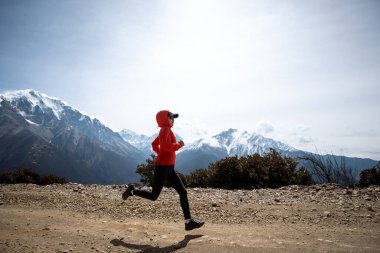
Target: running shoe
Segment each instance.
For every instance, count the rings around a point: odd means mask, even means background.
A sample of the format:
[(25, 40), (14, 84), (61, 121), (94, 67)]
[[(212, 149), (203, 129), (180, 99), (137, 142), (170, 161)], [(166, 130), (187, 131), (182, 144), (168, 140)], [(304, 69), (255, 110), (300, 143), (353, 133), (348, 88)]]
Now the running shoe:
[(201, 221), (197, 221), (197, 220), (192, 219), (187, 223), (185, 223), (185, 230), (187, 231), (202, 227), (203, 226), (205, 222)]
[(128, 197), (133, 195), (132, 192), (134, 189), (135, 189), (133, 184), (132, 184), (128, 185), (128, 186), (126, 190), (122, 195), (122, 198), (123, 200), (127, 200)]

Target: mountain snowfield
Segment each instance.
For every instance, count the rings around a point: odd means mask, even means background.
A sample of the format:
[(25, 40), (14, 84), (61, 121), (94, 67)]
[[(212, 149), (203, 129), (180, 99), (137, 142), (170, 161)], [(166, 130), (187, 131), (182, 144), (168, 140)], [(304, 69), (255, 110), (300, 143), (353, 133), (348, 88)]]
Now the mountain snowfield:
[[(69, 107), (68, 104), (63, 101), (56, 98), (50, 97), (45, 94), (34, 91), (30, 89), (26, 90), (7, 91), (0, 95), (0, 107), (2, 101), (5, 100), (9, 101), (12, 106), (22, 115), (33, 124), (38, 124), (28, 119), (28, 118), (33, 116), (36, 110), (40, 110), (45, 113), (48, 112), (52, 112), (57, 119), (61, 119), (62, 112), (65, 110), (65, 107)], [(26, 111), (24, 110), (28, 108), (31, 110)], [(26, 106), (28, 104), (31, 106)]]
[(136, 132), (126, 129), (124, 129), (117, 133), (119, 133), (119, 134), (124, 140), (143, 152), (148, 156), (149, 156), (149, 154), (153, 152), (152, 147), (151, 149), (151, 144), (155, 138), (156, 138), (157, 134), (155, 134), (149, 137), (143, 134), (137, 134)]
[(227, 156), (242, 156), (249, 155), (257, 153), (259, 154), (263, 154), (268, 151), (272, 148), (276, 150), (291, 152), (297, 151), (298, 150), (279, 141), (275, 141), (272, 139), (266, 138), (261, 135), (254, 133), (250, 133), (246, 131), (241, 131), (237, 129), (232, 129), (232, 128), (217, 135), (198, 140), (185, 146), (180, 152), (184, 152), (188, 150), (194, 150), (201, 149), (206, 146), (219, 149), (224, 151)]
[[(61, 100), (33, 90), (4, 91), (0, 96), (0, 172), (8, 169), (23, 166), (31, 166), (37, 169), (37, 173), (48, 172), (64, 176), (73, 181), (91, 183), (122, 183), (139, 180), (134, 168), (154, 153), (151, 148), (151, 143), (158, 133), (148, 136), (125, 129), (119, 132), (114, 131), (103, 124), (97, 119), (80, 112)], [(216, 135), (202, 138), (187, 144), (178, 151), (176, 167), (180, 171), (187, 174), (196, 169), (205, 168), (211, 163), (228, 156), (243, 156), (257, 153), (262, 155), (272, 148), (284, 155), (295, 157), (306, 154), (306, 152), (294, 148), (284, 143), (268, 138), (256, 133), (234, 129), (229, 129)], [(369, 159), (347, 158), (346, 162), (359, 171), (375, 165), (377, 162)], [(182, 139), (179, 135), (175, 135), (178, 140)]]
[[(256, 133), (250, 133), (246, 131), (241, 131), (237, 129), (230, 129), (216, 135), (203, 138), (187, 144), (176, 153), (179, 154), (183, 152), (198, 150), (205, 148), (210, 148), (217, 149), (225, 154), (225, 156), (243, 156), (257, 153), (261, 155), (268, 151), (272, 148), (279, 151), (288, 152), (295, 152), (299, 150), (281, 142), (268, 138)], [(143, 134), (139, 134), (133, 131), (127, 129), (123, 129), (119, 133), (122, 138), (137, 148), (143, 151), (148, 155), (153, 152), (151, 148), (151, 143), (157, 135), (157, 133), (149, 137)], [(182, 138), (175, 136), (178, 140)]]

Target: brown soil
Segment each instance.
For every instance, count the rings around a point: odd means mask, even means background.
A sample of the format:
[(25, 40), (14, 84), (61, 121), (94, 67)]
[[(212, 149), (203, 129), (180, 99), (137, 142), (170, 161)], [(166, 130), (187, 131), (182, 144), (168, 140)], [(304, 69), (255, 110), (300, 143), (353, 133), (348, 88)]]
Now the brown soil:
[(19, 184), (21, 185), (0, 185), (0, 252), (208, 252), (271, 252), (380, 252), (380, 187), (350, 190), (334, 185), (317, 185), (308, 187), (294, 186), (272, 189), (232, 191), (212, 189), (188, 189), (191, 210), (194, 218), (205, 220), (206, 224), (203, 228), (189, 232), (185, 231), (178, 196), (173, 189), (164, 189), (159, 199), (154, 202), (134, 197), (122, 202), (121, 195), (125, 186), (107, 186), (74, 184), (41, 186)]

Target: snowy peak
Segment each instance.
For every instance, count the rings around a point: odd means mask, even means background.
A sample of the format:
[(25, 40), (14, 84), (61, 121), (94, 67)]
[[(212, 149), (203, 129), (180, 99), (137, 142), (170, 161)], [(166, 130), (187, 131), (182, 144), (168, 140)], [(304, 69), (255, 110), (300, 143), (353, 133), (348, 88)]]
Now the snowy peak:
[(143, 134), (137, 134), (136, 132), (126, 129), (124, 129), (119, 132), (119, 133), (122, 138), (127, 141), (131, 143), (132, 145), (132, 143), (136, 144), (140, 142), (146, 141), (150, 138), (149, 137)]
[(0, 103), (4, 100), (8, 101), (12, 107), (18, 110), (23, 117), (30, 118), (27, 116), (33, 115), (37, 113), (50, 114), (56, 118), (61, 119), (62, 113), (66, 107), (70, 107), (66, 103), (58, 99), (50, 97), (45, 94), (29, 89), (25, 90), (7, 91), (0, 95)]
[(129, 143), (138, 149), (146, 153), (151, 153), (151, 143), (155, 137), (155, 136), (148, 137), (148, 136), (141, 134), (137, 134), (136, 132), (126, 129), (121, 130), (123, 131), (118, 132), (119, 134), (123, 139), (125, 141)]
[(235, 155), (240, 156), (248, 155), (256, 153), (262, 154), (268, 151), (271, 147), (276, 150), (287, 151), (295, 151), (297, 150), (283, 143), (267, 138), (255, 133), (250, 133), (246, 131), (240, 131), (236, 129), (231, 129), (221, 132), (220, 134), (210, 137), (198, 140), (184, 147), (182, 151), (183, 152), (187, 150), (194, 150), (205, 149), (209, 150), (213, 148), (219, 150), (219, 152), (223, 151), (226, 155), (231, 156)]
[(80, 112), (69, 105), (65, 102), (57, 98), (51, 97), (43, 93), (30, 89), (26, 90), (7, 91), (0, 95), (0, 107), (4, 100), (4, 102), (23, 117), (27, 122), (34, 125), (51, 126), (57, 121), (65, 121), (75, 125), (78, 123), (86, 125), (91, 125), (99, 127), (104, 125), (98, 120)]
[(217, 139), (220, 145), (226, 149), (230, 156), (231, 152), (235, 147), (240, 146), (247, 146), (249, 145), (248, 140), (249, 139), (251, 135), (246, 131), (241, 132), (236, 129), (234, 129), (230, 128), (229, 130), (222, 132), (219, 134), (213, 137), (213, 138)]
[(63, 136), (69, 135), (72, 133), (77, 132), (76, 136), (86, 137), (98, 143), (105, 150), (110, 150), (118, 154), (123, 155), (142, 153), (131, 145), (123, 140), (120, 135), (114, 132), (103, 124), (96, 118), (91, 118), (75, 109), (59, 99), (53, 98), (33, 90), (19, 90), (17, 91), (8, 91), (0, 95), (1, 99), (1, 108), (5, 110), (10, 110), (24, 118), (30, 124), (29, 129), (38, 135), (41, 135), (47, 141), (52, 143)]

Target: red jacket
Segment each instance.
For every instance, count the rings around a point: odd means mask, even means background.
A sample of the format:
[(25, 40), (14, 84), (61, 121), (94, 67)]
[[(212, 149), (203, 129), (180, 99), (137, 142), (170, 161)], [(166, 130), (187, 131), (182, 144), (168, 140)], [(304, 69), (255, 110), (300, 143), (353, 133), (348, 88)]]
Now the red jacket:
[(158, 136), (156, 138), (152, 143), (153, 150), (157, 153), (157, 157), (155, 159), (155, 164), (160, 165), (174, 165), (176, 156), (175, 152), (183, 146), (181, 143), (177, 143), (175, 136), (172, 131), (169, 123), (168, 116), (168, 110), (164, 110), (157, 113), (156, 118), (158, 125), (161, 129)]

